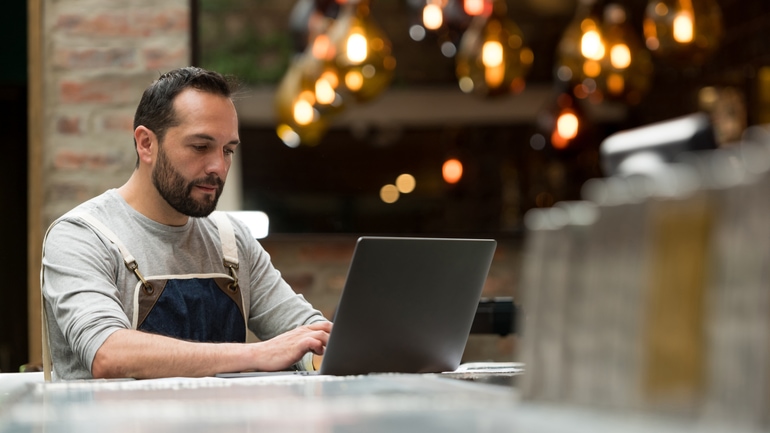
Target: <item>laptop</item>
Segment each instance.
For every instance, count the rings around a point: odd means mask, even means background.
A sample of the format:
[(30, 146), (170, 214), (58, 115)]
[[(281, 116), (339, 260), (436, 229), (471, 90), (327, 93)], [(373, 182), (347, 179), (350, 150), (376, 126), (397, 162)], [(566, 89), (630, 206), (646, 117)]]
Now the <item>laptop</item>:
[(363, 236), (358, 239), (338, 307), (333, 320), (334, 324), (319, 373), (323, 375), (356, 375), (374, 373), (435, 373), (455, 370), (460, 363), (496, 247), (496, 241), (491, 239), (388, 237)]

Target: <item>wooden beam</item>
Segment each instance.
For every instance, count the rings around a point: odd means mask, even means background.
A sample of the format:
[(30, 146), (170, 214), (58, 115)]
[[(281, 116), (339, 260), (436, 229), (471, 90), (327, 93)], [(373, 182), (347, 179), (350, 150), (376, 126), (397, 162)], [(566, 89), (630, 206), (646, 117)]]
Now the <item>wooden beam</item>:
[[(454, 87), (421, 87), (406, 89), (399, 88), (389, 89), (374, 100), (364, 104), (357, 104), (347, 109), (334, 118), (332, 127), (391, 125), (405, 127), (415, 126), (420, 127), (451, 125), (492, 125), (534, 123), (542, 110), (555, 103), (556, 94), (552, 84), (531, 84), (521, 94), (491, 98), (487, 98), (466, 94)], [(276, 121), (274, 110), (275, 88), (257, 88), (247, 90), (235, 101), (241, 124), (252, 127), (274, 125)], [(621, 103), (605, 103), (599, 104), (585, 104), (588, 116), (596, 122), (615, 122), (624, 120), (628, 109)]]
[(43, 147), (44, 111), (43, 46), (42, 42), (43, 22), (43, 0), (27, 0), (28, 12), (28, 211), (28, 282), (27, 286), (28, 296), (28, 358), (31, 363), (42, 363), (42, 333), (40, 279), (40, 271), (42, 240), (43, 235), (42, 220), (43, 194), (44, 189), (42, 159)]

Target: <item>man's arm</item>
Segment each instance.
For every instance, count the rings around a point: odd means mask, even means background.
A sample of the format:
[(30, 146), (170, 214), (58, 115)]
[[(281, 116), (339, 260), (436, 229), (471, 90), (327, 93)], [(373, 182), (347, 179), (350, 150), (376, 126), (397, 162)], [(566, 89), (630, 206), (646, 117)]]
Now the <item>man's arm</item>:
[(261, 371), (274, 371), (286, 369), (299, 360), (309, 351), (320, 356), (324, 352), (332, 326), (330, 322), (323, 321), (300, 327), (265, 341), (247, 344), (239, 343), (206, 343), (190, 342), (128, 329), (118, 330), (111, 334), (97, 351), (92, 367), (93, 378), (122, 378), (195, 377), (212, 376), (218, 373), (256, 370)]

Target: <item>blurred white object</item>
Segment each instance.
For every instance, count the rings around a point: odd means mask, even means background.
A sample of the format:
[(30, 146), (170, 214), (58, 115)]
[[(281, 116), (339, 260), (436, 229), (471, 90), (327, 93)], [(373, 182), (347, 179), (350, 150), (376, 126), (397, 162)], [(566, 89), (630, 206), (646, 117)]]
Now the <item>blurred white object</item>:
[(269, 228), (269, 218), (264, 212), (258, 211), (227, 211), (227, 213), (238, 219), (247, 225), (253, 236), (257, 239), (265, 238), (268, 234)]

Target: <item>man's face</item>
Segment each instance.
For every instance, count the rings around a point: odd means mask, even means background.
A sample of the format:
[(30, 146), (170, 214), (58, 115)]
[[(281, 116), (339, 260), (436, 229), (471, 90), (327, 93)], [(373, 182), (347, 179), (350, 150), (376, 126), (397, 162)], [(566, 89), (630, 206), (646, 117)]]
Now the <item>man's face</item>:
[[(187, 181), (183, 175), (174, 168), (161, 144), (158, 150), (157, 162), (152, 172), (152, 180), (160, 195), (178, 212), (191, 217), (205, 217), (215, 210), (225, 182), (214, 174), (205, 177)], [(214, 195), (206, 195), (199, 199), (193, 198), (193, 189), (199, 185), (217, 185)]]
[(152, 170), (152, 182), (163, 199), (177, 212), (192, 217), (205, 217), (215, 210), (232, 160), (232, 155), (238, 143), (237, 118), (233, 105), (229, 98), (189, 89), (179, 94), (174, 101), (175, 115), (180, 124), (168, 129), (162, 143), (159, 143), (155, 165)]

